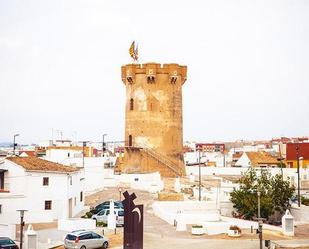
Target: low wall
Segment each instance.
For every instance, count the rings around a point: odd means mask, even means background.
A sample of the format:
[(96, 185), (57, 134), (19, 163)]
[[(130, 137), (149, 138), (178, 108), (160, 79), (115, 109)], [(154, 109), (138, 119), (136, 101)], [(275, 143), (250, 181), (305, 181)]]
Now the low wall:
[(291, 211), (292, 216), (294, 217), (294, 221), (299, 222), (309, 222), (309, 206), (301, 205), (301, 207), (300, 208), (296, 207), (292, 207), (290, 211)]
[(122, 174), (118, 176), (115, 176), (115, 180), (116, 178), (118, 182), (126, 183), (130, 184), (131, 188), (136, 189), (138, 189), (154, 193), (158, 192), (164, 189), (164, 184), (159, 173), (157, 171), (156, 173), (142, 174)]
[[(254, 230), (258, 228), (258, 222), (254, 221), (245, 220), (241, 219), (227, 217), (221, 216), (221, 220), (227, 222), (228, 222), (232, 225), (235, 225), (241, 228), (242, 229), (250, 229), (252, 226)], [(263, 229), (274, 231), (282, 232), (282, 228), (277, 226), (273, 226), (268, 224), (263, 224)]]
[(17, 239), (16, 238), (16, 225), (12, 224), (0, 224), (0, 236), (3, 237), (8, 237), (12, 239), (13, 240)]
[(88, 230), (92, 230), (96, 229), (96, 221), (92, 219), (73, 218), (71, 219), (64, 219), (58, 220), (58, 230), (63, 231), (71, 231), (83, 229)]
[(157, 202), (159, 201), (153, 203), (152, 207), (155, 215), (159, 217), (167, 222), (172, 225), (176, 221), (180, 221), (185, 224), (194, 224), (199, 223), (199, 224), (203, 221), (215, 221), (219, 220), (220, 216), (218, 211), (215, 207), (215, 203), (203, 201), (169, 201)]
[[(201, 167), (201, 175), (241, 175), (242, 171), (244, 173), (250, 168), (246, 167)], [(199, 175), (199, 167), (197, 166), (186, 166), (186, 174), (188, 175), (192, 174), (195, 175)], [(291, 176), (296, 174), (296, 168), (284, 168), (283, 171), (284, 176)], [(267, 169), (272, 175), (277, 174), (281, 174), (281, 169), (279, 168), (267, 168)], [(306, 171), (304, 168), (301, 172), (301, 175), (308, 174), (309, 174), (309, 167)], [(255, 168), (258, 169), (260, 168)]]

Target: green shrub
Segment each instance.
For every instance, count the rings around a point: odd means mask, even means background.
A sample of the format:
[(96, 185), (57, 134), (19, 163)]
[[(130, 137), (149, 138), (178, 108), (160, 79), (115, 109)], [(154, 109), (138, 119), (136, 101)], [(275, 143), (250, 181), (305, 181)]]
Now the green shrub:
[(86, 212), (85, 216), (88, 218), (91, 218), (93, 214), (90, 212)]
[(96, 224), (97, 227), (103, 227), (107, 226), (107, 224), (103, 222), (99, 221), (97, 221)]
[(192, 225), (192, 228), (203, 228), (203, 226), (201, 225)]
[(241, 229), (237, 226), (235, 225), (231, 225), (229, 229), (232, 230), (236, 230), (240, 233), (241, 233)]
[(309, 198), (307, 198), (303, 196), (301, 196), (301, 204), (308, 206), (309, 206)]

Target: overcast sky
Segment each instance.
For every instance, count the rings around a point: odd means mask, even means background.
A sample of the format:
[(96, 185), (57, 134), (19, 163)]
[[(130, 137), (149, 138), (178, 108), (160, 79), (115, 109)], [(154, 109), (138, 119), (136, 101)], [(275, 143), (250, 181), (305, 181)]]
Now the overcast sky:
[(128, 52), (132, 39), (139, 43), (140, 62), (176, 63), (188, 65), (188, 78), (183, 87), (184, 140), (210, 141), (242, 139), (260, 139), (278, 136), (292, 136), (309, 135), (309, 1), (293, 0), (289, 1), (279, 0), (234, 0), (168, 1), (164, 0), (148, 1), (85, 0), (59, 1), (29, 1), (0, 0), (0, 141), (11, 141), (14, 133), (20, 133), (19, 142), (26, 143), (51, 139), (53, 128), (56, 139), (61, 129), (64, 138), (72, 138), (99, 141), (103, 133), (108, 133), (107, 140), (124, 140), (124, 110), (125, 88), (121, 80), (121, 65), (131, 62)]

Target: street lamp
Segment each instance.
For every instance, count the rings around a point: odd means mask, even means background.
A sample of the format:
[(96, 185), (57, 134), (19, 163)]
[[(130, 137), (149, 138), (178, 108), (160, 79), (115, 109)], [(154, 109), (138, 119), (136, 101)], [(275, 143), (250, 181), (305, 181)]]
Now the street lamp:
[(15, 142), (15, 138), (20, 135), (18, 134), (14, 134), (13, 145), (13, 155), (15, 155), (15, 148), (17, 145)]
[(20, 212), (20, 220), (21, 218), (20, 225), (20, 249), (22, 249), (23, 241), (23, 228), (25, 224), (24, 221), (24, 213), (29, 210), (20, 209), (22, 210), (18, 210), (16, 211)]
[(299, 153), (299, 145), (296, 145), (296, 150), (297, 162), (297, 166), (298, 182), (297, 186), (298, 192), (298, 206), (300, 207), (301, 202), (300, 193), (300, 171), (299, 158), (300, 160)]
[(279, 161), (281, 171), (281, 175), (283, 179), (283, 162), (281, 162), (285, 159), (284, 158), (280, 156), (281, 157), (277, 158), (277, 161)]
[(108, 135), (107, 134), (103, 134), (102, 137), (103, 137), (102, 142), (102, 157), (104, 157), (105, 145), (104, 141), (104, 137)]
[(262, 229), (263, 219), (261, 218), (260, 209), (260, 198), (261, 194), (259, 190), (257, 191), (258, 199), (258, 229), (260, 244), (260, 249), (262, 249), (262, 240), (263, 242), (262, 233)]
[(90, 141), (81, 141), (82, 143), (82, 166), (84, 169), (84, 163), (85, 151), (85, 147), (88, 145), (86, 144)]
[(119, 201), (121, 201), (122, 188), (120, 187), (118, 188), (119, 194)]
[(201, 162), (200, 153), (200, 145), (197, 145), (198, 153), (198, 157), (199, 173), (199, 201), (201, 201), (201, 165), (200, 160)]

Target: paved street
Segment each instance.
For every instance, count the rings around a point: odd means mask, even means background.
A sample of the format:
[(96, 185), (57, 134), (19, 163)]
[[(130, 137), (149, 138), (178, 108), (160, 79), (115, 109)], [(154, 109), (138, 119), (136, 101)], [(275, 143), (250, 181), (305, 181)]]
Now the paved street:
[[(234, 249), (244, 248), (248, 249), (259, 248), (258, 236), (255, 234), (250, 234), (250, 232), (245, 230), (243, 236), (238, 239), (232, 239), (225, 235), (207, 236), (209, 235), (197, 236), (191, 235), (190, 230), (183, 232), (176, 232), (175, 228), (154, 215), (151, 208), (151, 205), (155, 199), (155, 196), (147, 192), (136, 190), (129, 190), (130, 193), (135, 192), (137, 196), (135, 203), (138, 204), (144, 204), (145, 211), (144, 214), (144, 248), (152, 249), (188, 248), (201, 249), (207, 248), (217, 249), (225, 248)], [(103, 201), (111, 199), (119, 199), (119, 194), (117, 188), (110, 188), (96, 193), (90, 196), (86, 197), (86, 205), (90, 205), (93, 206)], [(52, 241), (62, 241), (66, 233), (67, 232), (58, 231), (54, 229), (46, 229), (38, 231), (40, 238), (40, 242), (45, 243), (49, 237)], [(117, 233), (116, 235), (104, 228), (105, 232), (111, 241), (111, 248), (122, 248), (122, 228), (117, 228)], [(297, 243), (297, 241), (272, 233), (264, 233), (264, 239), (269, 239), (273, 241), (283, 241), (286, 243)], [(296, 231), (299, 231), (298, 239), (309, 239), (308, 233), (309, 233), (308, 225), (297, 226)], [(102, 227), (96, 231), (102, 234)], [(309, 244), (309, 240), (300, 241)]]

